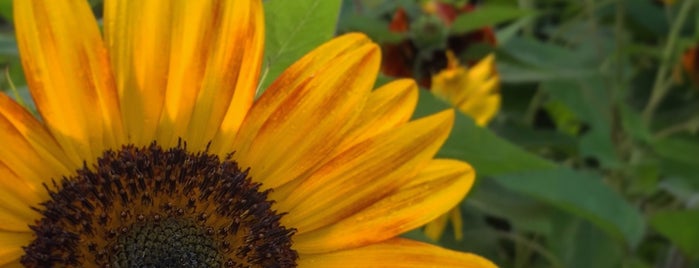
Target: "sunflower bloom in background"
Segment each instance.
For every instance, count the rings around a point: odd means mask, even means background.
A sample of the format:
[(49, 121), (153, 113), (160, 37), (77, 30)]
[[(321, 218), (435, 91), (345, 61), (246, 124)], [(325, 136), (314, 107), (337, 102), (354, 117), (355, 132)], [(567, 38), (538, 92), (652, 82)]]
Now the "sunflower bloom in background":
[(6, 95), (0, 93), (0, 183), (0, 267), (79, 267), (378, 267), (495, 267), (490, 261), (473, 254), (457, 252), (397, 237), (401, 233), (423, 225), (457, 204), (473, 184), (474, 172), (467, 163), (433, 157), (452, 128), (453, 112), (449, 110), (410, 122), (417, 98), (416, 85), (410, 80), (400, 80), (371, 91), (381, 60), (378, 46), (359, 33), (341, 36), (315, 49), (286, 70), (257, 100), (253, 100), (262, 62), (264, 29), (261, 1), (105, 1), (103, 38), (86, 1), (17, 1), (13, 4), (17, 38), (28, 85), (41, 117), (40, 121)]
[(465, 114), (473, 118), (476, 123), (480, 126), (486, 126), (499, 110), (501, 103), (501, 96), (499, 92), (500, 79), (495, 66), (495, 58), (492, 54), (487, 56), (479, 62), (470, 68), (460, 65), (458, 60), (452, 52), (447, 50), (448, 67), (432, 77), (432, 84), (431, 91), (437, 96), (452, 104), (452, 105)]
[[(495, 60), (493, 55), (489, 55), (472, 67), (468, 69), (460, 64), (452, 52), (448, 50), (447, 55), (449, 62), (446, 69), (432, 77), (432, 86), (431, 91), (438, 97), (449, 103), (465, 114), (471, 117), (480, 126), (486, 126), (499, 110), (501, 103), (501, 97), (499, 91), (499, 76), (495, 68)], [(462, 239), (462, 219), (459, 208), (454, 208), (448, 214), (441, 216), (434, 221), (425, 226), (424, 232), (430, 238), (436, 241), (441, 237), (449, 220), (451, 221), (456, 240)]]
[[(391, 16), (391, 20), (388, 26), (389, 31), (403, 35), (404, 39), (399, 42), (387, 42), (382, 44), (383, 58), (381, 71), (386, 75), (394, 77), (407, 77), (416, 79), (421, 87), (431, 89), (432, 77), (447, 66), (446, 50), (452, 51), (458, 55), (462, 55), (479, 46), (493, 47), (497, 44), (492, 28), (486, 27), (469, 32), (459, 33), (453, 33), (452, 28), (453, 24), (458, 17), (469, 13), (477, 9), (476, 5), (465, 3), (461, 4), (449, 3), (436, 0), (428, 0), (414, 6), (398, 7)], [(471, 65), (472, 61), (468, 61), (466, 65)]]

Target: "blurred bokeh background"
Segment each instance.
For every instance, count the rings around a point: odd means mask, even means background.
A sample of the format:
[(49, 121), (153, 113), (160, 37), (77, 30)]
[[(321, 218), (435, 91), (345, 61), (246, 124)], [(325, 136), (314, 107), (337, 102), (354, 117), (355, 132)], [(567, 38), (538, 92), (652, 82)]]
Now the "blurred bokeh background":
[[(336, 34), (358, 31), (365, 33), (382, 46), (383, 64), (378, 84), (401, 77), (412, 77), (422, 86), (416, 117), (452, 106), (460, 111), (452, 134), (439, 155), (464, 160), (475, 166), (479, 178), (470, 195), (453, 211), (428, 227), (413, 231), (406, 236), (454, 249), (478, 253), (505, 267), (661, 267), (666, 268), (699, 267), (699, 53), (699, 1), (693, 0), (360, 0), (266, 0), (267, 45), (261, 90), (282, 70), (301, 55)], [(10, 0), (0, 0), (0, 89), (34, 110), (24, 80), (14, 37)], [(101, 1), (91, 0), (97, 18), (101, 17)]]

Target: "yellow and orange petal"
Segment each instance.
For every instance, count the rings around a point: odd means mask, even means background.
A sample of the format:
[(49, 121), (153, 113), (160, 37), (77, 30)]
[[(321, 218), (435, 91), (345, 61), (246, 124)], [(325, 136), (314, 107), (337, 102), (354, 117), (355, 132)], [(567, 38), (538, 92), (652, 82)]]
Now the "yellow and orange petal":
[(50, 198), (41, 185), (61, 176), (68, 176), (85, 163), (89, 166), (102, 152), (129, 144), (144, 145), (154, 141), (165, 147), (173, 146), (180, 138), (187, 142), (189, 151), (201, 151), (209, 144), (209, 151), (224, 157), (235, 151), (234, 159), (242, 166), (249, 167), (251, 177), (273, 191), (276, 209), (289, 213), (281, 219), (283, 224), (298, 230), (294, 246), (301, 256), (300, 267), (331, 264), (339, 258), (363, 256), (361, 266), (380, 266), (405, 257), (411, 266), (495, 267), (492, 263), (475, 255), (450, 251), (394, 237), (428, 222), (457, 205), (473, 184), (474, 171), (467, 163), (433, 158), (450, 132), (454, 114), (450, 110), (409, 122), (417, 100), (417, 86), (411, 80), (398, 80), (372, 92), (381, 57), (378, 46), (361, 34), (348, 34), (332, 40), (309, 53), (284, 72), (258, 100), (253, 100), (261, 65), (264, 33), (261, 1), (141, 1), (105, 1), (104, 38), (86, 1), (16, 1), (14, 5), (18, 42), (29, 87), (42, 119), (38, 120), (5, 95), (0, 96), (0, 138), (6, 146), (0, 153), (0, 175), (3, 179), (0, 191), (0, 264), (16, 264), (33, 233), (26, 228), (40, 216), (29, 208)]

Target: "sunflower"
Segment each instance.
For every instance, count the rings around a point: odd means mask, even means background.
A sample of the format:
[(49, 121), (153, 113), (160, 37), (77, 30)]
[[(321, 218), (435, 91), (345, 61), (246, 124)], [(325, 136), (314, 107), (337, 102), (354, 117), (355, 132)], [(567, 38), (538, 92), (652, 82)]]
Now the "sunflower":
[(0, 94), (0, 232), (0, 266), (151, 267), (388, 267), (495, 267), (490, 261), (473, 254), (456, 252), (396, 236), (425, 224), (458, 203), (472, 185), (475, 173), (468, 164), (454, 160), (433, 158), (452, 127), (453, 111), (445, 111), (410, 122), (417, 98), (416, 85), (410, 80), (395, 81), (372, 91), (380, 60), (379, 47), (360, 34), (346, 34), (320, 46), (289, 67), (258, 99), (254, 99), (261, 67), (264, 34), (261, 1), (105, 1), (103, 36), (86, 1), (15, 1), (14, 10), (17, 38), (27, 82), (41, 119), (37, 118), (4, 94)]

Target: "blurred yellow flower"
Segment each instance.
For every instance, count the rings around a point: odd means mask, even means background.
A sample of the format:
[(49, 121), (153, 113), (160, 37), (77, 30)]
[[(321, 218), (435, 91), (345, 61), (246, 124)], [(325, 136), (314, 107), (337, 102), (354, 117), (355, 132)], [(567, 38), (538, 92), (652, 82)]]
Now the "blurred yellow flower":
[[(478, 126), (485, 126), (498, 113), (501, 103), (501, 97), (499, 91), (499, 76), (495, 68), (495, 60), (494, 55), (489, 55), (469, 69), (459, 64), (458, 60), (451, 51), (447, 51), (448, 66), (432, 77), (432, 86), (431, 91), (437, 96), (450, 103), (463, 113), (473, 118)], [(440, 239), (449, 220), (452, 224), (456, 240), (462, 239), (462, 220), (459, 208), (454, 208), (447, 214), (441, 216), (434, 221), (426, 225), (424, 231), (427, 236), (435, 241)]]
[(496, 115), (500, 108), (501, 102), (501, 97), (499, 91), (499, 83), (500, 79), (495, 67), (495, 58), (492, 54), (487, 56), (469, 69), (459, 64), (458, 60), (451, 51), (447, 51), (448, 64), (446, 68), (432, 77), (432, 84), (431, 91), (440, 98), (450, 103), (463, 113), (473, 118), (478, 125), (485, 126)]

